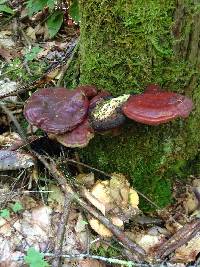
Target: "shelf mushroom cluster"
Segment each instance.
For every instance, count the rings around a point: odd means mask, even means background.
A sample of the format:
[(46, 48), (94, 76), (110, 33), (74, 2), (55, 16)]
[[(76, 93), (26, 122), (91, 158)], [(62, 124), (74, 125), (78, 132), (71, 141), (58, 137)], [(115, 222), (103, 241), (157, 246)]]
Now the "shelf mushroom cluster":
[(120, 126), (125, 122), (126, 117), (140, 123), (151, 125), (158, 125), (180, 117), (184, 118), (188, 117), (193, 107), (192, 101), (187, 97), (176, 93), (163, 91), (158, 85), (151, 84), (147, 88), (144, 93), (137, 95), (124, 95), (117, 97), (112, 97), (107, 91), (98, 91), (96, 87), (91, 85), (80, 86), (72, 91), (65, 88), (46, 88), (35, 91), (25, 104), (24, 114), (29, 123), (38, 127), (48, 133), (49, 137), (55, 139), (62, 144), (68, 147), (85, 147), (93, 137), (95, 132), (110, 130)]

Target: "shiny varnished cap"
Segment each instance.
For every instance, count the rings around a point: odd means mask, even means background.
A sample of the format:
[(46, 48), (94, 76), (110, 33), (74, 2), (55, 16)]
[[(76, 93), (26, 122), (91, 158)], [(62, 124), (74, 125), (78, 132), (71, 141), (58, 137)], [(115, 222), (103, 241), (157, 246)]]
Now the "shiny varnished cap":
[(83, 121), (87, 115), (88, 108), (89, 102), (87, 98), (84, 93), (80, 90), (75, 90), (71, 91), (65, 88), (46, 88), (37, 91), (30, 97), (25, 105), (24, 111), (24, 115), (29, 122), (29, 123), (38, 127), (47, 132), (59, 134), (60, 133), (64, 133), (73, 129)]
[(129, 118), (135, 121), (146, 124), (151, 125), (158, 125), (170, 121), (179, 117), (185, 118), (189, 116), (190, 112), (192, 111), (193, 105), (192, 101), (186, 96), (171, 92), (163, 92), (158, 89), (160, 89), (158, 85), (149, 85), (144, 93), (139, 95), (134, 95), (129, 98), (127, 102), (123, 105), (122, 110), (125, 115)]
[(94, 131), (90, 126), (87, 118), (82, 123), (73, 130), (69, 132), (63, 133), (65, 134), (53, 135), (49, 135), (49, 137), (57, 140), (58, 142), (67, 147), (73, 147), (71, 148), (77, 147), (82, 148), (80, 147), (85, 147), (94, 136)]

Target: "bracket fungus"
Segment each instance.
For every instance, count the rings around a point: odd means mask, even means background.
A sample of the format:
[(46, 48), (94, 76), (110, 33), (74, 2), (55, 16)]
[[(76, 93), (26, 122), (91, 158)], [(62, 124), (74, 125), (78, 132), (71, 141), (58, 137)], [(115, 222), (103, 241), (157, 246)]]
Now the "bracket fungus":
[(61, 134), (72, 130), (82, 122), (86, 118), (88, 110), (89, 101), (85, 95), (81, 90), (75, 90), (71, 91), (64, 88), (44, 88), (46, 89), (41, 89), (32, 94), (32, 95), (28, 100), (25, 106), (24, 111), (24, 115), (31, 124), (36, 126), (49, 133)]
[(144, 93), (139, 95), (124, 95), (116, 97), (111, 96), (109, 92), (105, 91), (99, 91), (94, 85), (86, 85), (80, 86), (71, 91), (64, 88), (49, 88), (41, 89), (32, 94), (25, 105), (24, 111), (24, 115), (30, 123), (47, 132), (50, 138), (55, 139), (66, 147), (82, 147), (86, 146), (94, 135), (94, 131), (103, 132), (119, 128), (125, 121), (126, 117), (141, 123), (152, 125), (156, 125), (170, 121), (178, 117), (187, 117), (193, 108), (193, 103), (188, 97), (172, 92), (162, 92), (157, 84), (150, 84)]
[(79, 148), (87, 146), (89, 142), (94, 136), (94, 131), (90, 126), (87, 118), (82, 123), (73, 130), (69, 132), (67, 132), (63, 134), (50, 134), (49, 137), (53, 139), (56, 139), (58, 142), (67, 147), (72, 147), (72, 148), (76, 147), (80, 147)]
[(98, 94), (98, 88), (97, 90), (96, 86), (90, 85), (82, 85), (78, 87), (77, 86), (76, 90), (81, 90), (85, 95), (88, 99), (92, 99), (94, 97)]
[(188, 97), (172, 92), (166, 92), (160, 91), (160, 87), (157, 85), (149, 85), (144, 93), (138, 95), (134, 95), (129, 98), (127, 102), (123, 105), (122, 110), (125, 115), (129, 118), (133, 120), (144, 124), (151, 125), (157, 125), (168, 122), (179, 117), (185, 118), (189, 116), (190, 112), (192, 111), (193, 105), (192, 101)]
[(115, 98), (111, 96), (105, 97), (103, 97), (96, 102), (96, 104), (93, 100), (93, 105), (90, 105), (89, 116), (89, 120), (91, 125), (94, 130), (99, 131), (104, 131), (112, 129), (120, 126), (125, 123), (125, 119), (126, 119), (121, 110), (121, 108), (122, 104), (126, 102), (130, 95), (123, 95)]

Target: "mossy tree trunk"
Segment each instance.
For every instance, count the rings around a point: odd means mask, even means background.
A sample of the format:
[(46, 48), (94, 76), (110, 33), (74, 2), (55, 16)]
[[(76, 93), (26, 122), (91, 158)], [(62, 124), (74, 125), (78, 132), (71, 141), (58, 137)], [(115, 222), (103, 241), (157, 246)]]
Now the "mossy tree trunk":
[(195, 108), (191, 116), (184, 121), (180, 119), (164, 125), (154, 127), (132, 122), (126, 125), (121, 135), (116, 137), (106, 136), (97, 136), (88, 147), (81, 152), (84, 161), (107, 172), (121, 172), (129, 175), (137, 188), (147, 194), (162, 207), (169, 202), (172, 179), (176, 175), (182, 174), (181, 169), (190, 160), (194, 159), (198, 152), (200, 141), (200, 48), (200, 6), (198, 0), (167, 0), (81, 0), (81, 7), (82, 18), (81, 23), (81, 46), (80, 50), (81, 60), (81, 84), (93, 84), (110, 91), (114, 95), (131, 92), (137, 93), (142, 92), (148, 83), (157, 83), (171, 91), (182, 93), (187, 95), (193, 99)]

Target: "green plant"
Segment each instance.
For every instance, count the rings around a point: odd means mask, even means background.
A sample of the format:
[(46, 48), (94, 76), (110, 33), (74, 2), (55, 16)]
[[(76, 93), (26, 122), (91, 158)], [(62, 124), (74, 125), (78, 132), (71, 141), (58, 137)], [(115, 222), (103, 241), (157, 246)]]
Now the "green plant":
[(57, 11), (53, 11), (55, 12), (50, 16), (49, 17), (47, 20), (47, 24), (49, 35), (51, 38), (55, 36), (62, 25), (63, 21), (63, 15), (62, 11), (58, 10), (55, 10)]
[(10, 211), (8, 209), (4, 209), (0, 211), (0, 217), (7, 219), (10, 217)]
[(24, 209), (21, 203), (19, 202), (15, 202), (15, 203), (11, 205), (11, 208), (14, 213), (16, 213), (23, 210)]
[(27, 50), (25, 53), (25, 58), (27, 61), (31, 61), (35, 59), (36, 59), (36, 58), (38, 54), (42, 49), (39, 45), (37, 45), (33, 47), (32, 46), (31, 50)]
[[(59, 1), (49, 0), (28, 0), (27, 3), (28, 14), (30, 17), (38, 12), (43, 10), (48, 7), (49, 12), (48, 16), (45, 21), (48, 31), (50, 38), (54, 37), (57, 34), (61, 27), (63, 22), (64, 17), (64, 13), (66, 13), (66, 10), (63, 11), (57, 7), (60, 5), (58, 5)], [(74, 0), (72, 1), (68, 1), (69, 9), (69, 14), (72, 18), (73, 20), (77, 22), (80, 20), (79, 9), (79, 4), (78, 0)]]
[(27, 252), (27, 256), (24, 257), (25, 263), (29, 264), (30, 267), (47, 267), (50, 265), (44, 260), (44, 256), (43, 253), (39, 252), (40, 251), (34, 250), (36, 249), (32, 247), (30, 248), (29, 248)]
[(69, 13), (72, 18), (75, 22), (79, 22), (80, 20), (79, 4), (79, 0), (73, 0), (71, 3), (69, 10)]
[(42, 10), (47, 7), (49, 10), (49, 15), (46, 20), (46, 23), (48, 30), (50, 38), (54, 37), (56, 35), (60, 28), (63, 22), (63, 12), (57, 9), (57, 2), (59, 1), (49, 0), (28, 0), (27, 4), (28, 14), (30, 17), (34, 14)]
[(15, 213), (16, 213), (23, 210), (24, 209), (21, 203), (17, 201), (18, 202), (14, 202), (16, 203), (10, 205), (10, 209), (7, 208), (0, 210), (0, 217), (7, 219), (10, 217), (10, 211), (14, 212)]
[(5, 4), (9, 1), (7, 0), (0, 0), (0, 12), (2, 12), (10, 14), (14, 14), (13, 8), (12, 10), (9, 6), (10, 5)]

